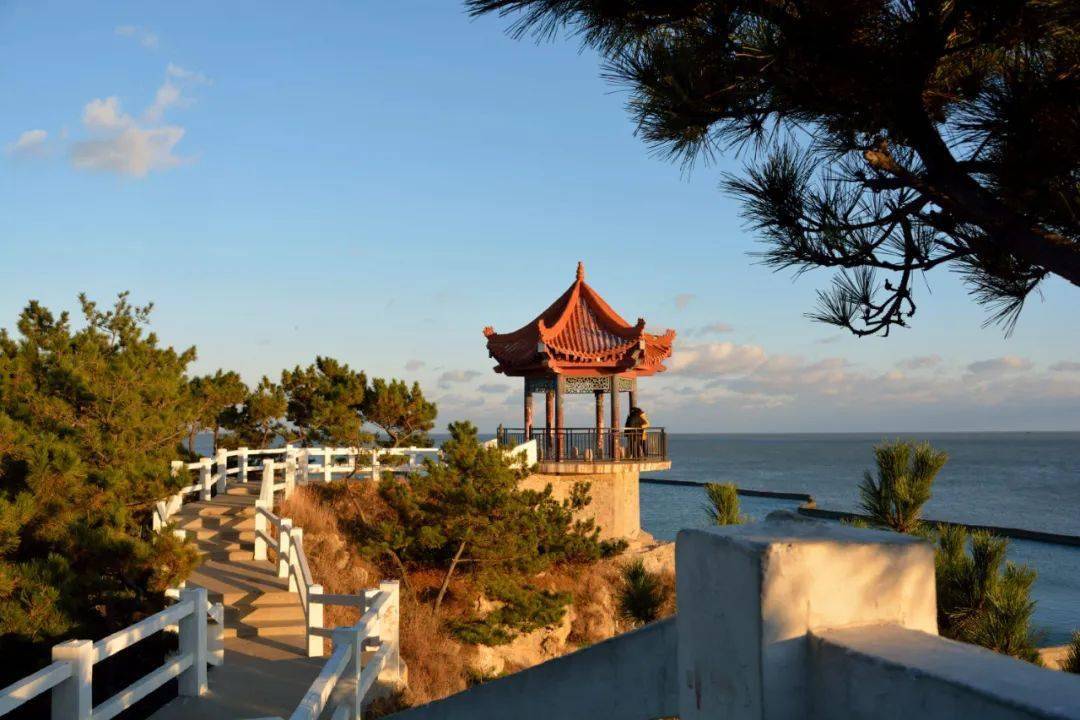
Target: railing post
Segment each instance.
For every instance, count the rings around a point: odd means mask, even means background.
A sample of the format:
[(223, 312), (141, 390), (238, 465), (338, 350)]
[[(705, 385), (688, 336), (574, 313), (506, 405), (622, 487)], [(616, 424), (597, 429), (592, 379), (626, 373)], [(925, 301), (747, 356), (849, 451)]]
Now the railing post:
[(284, 476), (285, 482), (284, 495), (284, 499), (288, 499), (293, 493), (296, 483), (296, 460), (290, 456), (285, 462)]
[(398, 580), (382, 581), (379, 586), (381, 592), (388, 594), (388, 599), (379, 624), (380, 642), (389, 646), (380, 675), (380, 681), (395, 687), (400, 687), (402, 679), (399, 636), (400, 618), (400, 592)]
[(248, 465), (249, 451), (247, 447), (241, 447), (238, 451), (238, 475), (240, 482), (244, 483), (248, 482)]
[(255, 535), (253, 560), (267, 560), (267, 544), (261, 533), (267, 533), (268, 525), (268, 520), (264, 514), (258, 511), (261, 508), (267, 510), (272, 510), (260, 499), (255, 502), (256, 509), (254, 519)]
[(350, 716), (353, 720), (362, 720), (363, 706), (363, 697), (360, 692), (360, 678), (363, 666), (362, 660), (363, 652), (363, 637), (358, 626), (353, 626), (350, 630), (350, 641), (352, 644), (352, 678), (355, 684), (354, 696), (352, 712)]
[(87, 640), (70, 640), (52, 647), (52, 661), (67, 661), (71, 666), (72, 672), (71, 676), (54, 687), (51, 692), (51, 720), (92, 720), (92, 673), (94, 661), (93, 641)]
[(199, 472), (200, 484), (200, 496), (202, 500), (207, 501), (211, 499), (211, 459), (205, 457), (200, 460)]
[(226, 489), (227, 477), (227, 472), (228, 458), (226, 450), (221, 449), (216, 452), (217, 473), (218, 471), (217, 482), (217, 494), (224, 494)]
[(178, 676), (179, 695), (184, 696), (199, 696), (207, 691), (207, 634), (208, 608), (207, 590), (201, 587), (181, 588), (180, 595), (180, 602), (191, 600), (193, 604), (192, 612), (179, 620), (179, 651), (181, 655), (192, 654), (192, 664)]
[[(309, 601), (307, 617), (307, 651), (308, 657), (321, 657), (324, 653), (324, 643), (322, 637), (311, 633), (312, 628), (322, 629), (323, 625), (323, 604)], [(319, 584), (312, 584), (307, 587), (307, 595), (310, 599), (313, 594), (323, 594), (323, 586)]]
[(307, 448), (302, 448), (297, 456), (297, 481), (301, 484), (306, 484), (308, 481), (309, 467), (309, 452)]
[(273, 506), (274, 484), (274, 462), (268, 459), (264, 459), (263, 464), (263, 471), (259, 499), (265, 503), (267, 508), (272, 510)]
[(323, 478), (324, 482), (329, 483), (332, 479), (332, 470), (331, 470), (333, 459), (333, 452), (331, 448), (323, 448)]
[(380, 451), (377, 447), (372, 450), (372, 462), (371, 466), (372, 470), (372, 480), (377, 483), (381, 480), (380, 461)]
[(291, 519), (285, 518), (280, 521), (278, 537), (277, 573), (279, 578), (289, 578), (289, 592), (297, 592), (295, 577), (290, 573), (289, 567), (293, 560), (293, 538), (296, 533), (303, 533), (300, 528), (293, 529)]

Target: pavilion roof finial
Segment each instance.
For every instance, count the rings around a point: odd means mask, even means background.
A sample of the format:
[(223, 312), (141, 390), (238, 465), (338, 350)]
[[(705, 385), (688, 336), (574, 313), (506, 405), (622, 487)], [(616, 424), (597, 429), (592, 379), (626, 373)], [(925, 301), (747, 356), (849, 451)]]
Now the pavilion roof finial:
[(584, 264), (580, 260), (577, 265), (576, 276), (577, 281), (583, 281), (585, 276)]

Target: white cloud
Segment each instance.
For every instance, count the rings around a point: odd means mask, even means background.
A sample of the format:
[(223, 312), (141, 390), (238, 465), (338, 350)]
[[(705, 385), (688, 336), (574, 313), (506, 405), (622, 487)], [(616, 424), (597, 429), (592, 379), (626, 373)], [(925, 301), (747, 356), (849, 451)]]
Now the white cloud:
[(184, 90), (210, 81), (204, 76), (171, 63), (166, 67), (166, 79), (156, 92), (154, 102), (144, 111), (141, 121), (123, 111), (119, 98), (115, 96), (93, 99), (83, 108), (83, 125), (92, 137), (73, 143), (70, 152), (71, 164), (78, 169), (118, 173), (135, 177), (145, 177), (148, 173), (173, 168), (188, 160), (177, 155), (174, 149), (187, 133), (181, 125), (163, 123), (166, 112), (175, 107), (185, 107), (193, 102)]
[(449, 370), (443, 372), (438, 379), (438, 386), (443, 389), (448, 389), (454, 384), (469, 382), (483, 375), (479, 371), (471, 370)]
[(25, 131), (14, 141), (5, 146), (6, 153), (12, 158), (35, 157), (41, 157), (47, 154), (48, 148), (47, 144), (48, 132), (42, 129), (34, 129)]
[(1003, 356), (995, 358), (974, 362), (967, 366), (968, 373), (979, 376), (994, 375), (1030, 370), (1032, 366), (1031, 360), (1014, 356)]
[(424, 361), (417, 359), (409, 359), (405, 364), (405, 369), (410, 372), (413, 372), (425, 367), (426, 363)]
[(484, 384), (480, 384), (477, 388), (479, 392), (487, 394), (499, 394), (509, 392), (510, 388), (506, 385), (497, 383), (488, 383)]
[(84, 107), (83, 124), (94, 137), (74, 143), (70, 155), (72, 165), (78, 169), (111, 172), (142, 178), (152, 171), (167, 169), (181, 164), (185, 160), (174, 154), (174, 149), (184, 136), (184, 128), (173, 125), (150, 127), (142, 125), (121, 110), (119, 98), (113, 97), (92, 100)]
[(1080, 362), (1072, 361), (1062, 361), (1052, 364), (1049, 369), (1053, 372), (1072, 373), (1080, 373)]
[(908, 371), (936, 367), (941, 364), (942, 360), (941, 356), (936, 354), (921, 356), (915, 356), (907, 358), (898, 362), (897, 367)]
[(765, 362), (766, 356), (764, 349), (755, 345), (740, 345), (730, 342), (678, 345), (668, 365), (670, 373), (702, 378), (745, 374)]
[(680, 310), (684, 309), (698, 297), (692, 293), (682, 293), (675, 296), (674, 301), (676, 308)]
[(703, 336), (707, 335), (728, 333), (735, 329), (730, 324), (721, 322), (715, 322), (698, 327), (689, 329), (686, 335), (697, 336)]
[(120, 25), (115, 28), (115, 34), (119, 36), (135, 39), (143, 47), (149, 49), (156, 49), (159, 43), (159, 39), (157, 35), (148, 29), (134, 25)]

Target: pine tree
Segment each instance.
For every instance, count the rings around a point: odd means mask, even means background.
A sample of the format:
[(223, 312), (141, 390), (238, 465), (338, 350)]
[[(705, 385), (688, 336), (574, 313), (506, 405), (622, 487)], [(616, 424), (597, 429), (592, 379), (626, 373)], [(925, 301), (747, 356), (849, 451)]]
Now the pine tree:
[(707, 499), (703, 507), (712, 524), (723, 526), (743, 523), (747, 519), (740, 513), (740, 503), (736, 486), (732, 483), (706, 483), (704, 487)]
[(1076, 72), (1080, 50), (1074, 0), (952, 0), (779, 2), (754, 0), (620, 0), (466, 0), (473, 15), (493, 13), (515, 17), (511, 33), (548, 39), (563, 28), (603, 56), (607, 78), (630, 89), (629, 108), (640, 136), (662, 154), (689, 163), (734, 149), (750, 159), (744, 173), (726, 179), (725, 188), (742, 200), (748, 223), (764, 240), (763, 261), (777, 269), (835, 268), (839, 273), (810, 316), (865, 336), (908, 325), (915, 314), (918, 276), (940, 266), (963, 273), (976, 300), (990, 307), (990, 319), (1011, 328), (1026, 298), (1051, 274), (1080, 287), (1080, 73)]
[(427, 433), (433, 428), (437, 412), (436, 405), (425, 398), (418, 383), (409, 386), (403, 381), (395, 379), (388, 381), (376, 377), (367, 391), (363, 406), (364, 419), (387, 434), (389, 447), (424, 446), (431, 443)]
[(935, 559), (935, 570), (938, 600), (938, 622), (941, 635), (982, 646), (1031, 662), (1038, 662), (1037, 638), (1030, 627), (1035, 604), (1030, 598), (1031, 587), (1036, 578), (1035, 570), (1006, 561), (1007, 540), (982, 532), (969, 533), (961, 526), (942, 526), (937, 529), (938, 547)]
[[(379, 493), (391, 511), (390, 516), (371, 520), (358, 529), (359, 539), (369, 556), (392, 558), (394, 572), (437, 571), (441, 576), (440, 586), (432, 601), (435, 613), (463, 574), (509, 606), (496, 616), (459, 622), (454, 629), (463, 637), (482, 637), (503, 642), (514, 632), (522, 631), (539, 618), (546, 624), (554, 613), (552, 603), (557, 601), (559, 617), (569, 598), (542, 593), (530, 586), (529, 578), (555, 563), (589, 561), (600, 556), (602, 549), (593, 521), (574, 520), (574, 513), (589, 504), (588, 487), (580, 484), (566, 501), (554, 500), (550, 485), (542, 492), (518, 488), (524, 472), (516, 467), (500, 448), (482, 446), (472, 423), (458, 422), (449, 424), (451, 438), (442, 445), (442, 459), (425, 461), (425, 472), (414, 475), (406, 482), (388, 478), (380, 482)], [(513, 593), (506, 589), (512, 585), (519, 589)]]
[(616, 600), (620, 615), (626, 620), (635, 625), (647, 624), (659, 618), (661, 611), (669, 596), (669, 590), (658, 573), (648, 572), (641, 558), (636, 558), (621, 567), (618, 587), (616, 593)]
[[(25, 671), (37, 659), (45, 658), (49, 644), (70, 636), (99, 638), (164, 605), (163, 591), (184, 579), (198, 558), (191, 547), (168, 533), (153, 534), (149, 515), (154, 502), (172, 492), (183, 479), (170, 477), (169, 462), (195, 416), (185, 371), (196, 351), (161, 347), (155, 335), (144, 331), (152, 308), (131, 305), (125, 292), (109, 311), (80, 296), (84, 328), (74, 329), (67, 312), (57, 316), (34, 301), (19, 316), (16, 336), (0, 330), (0, 629), (9, 669)], [(14, 647), (30, 647), (28, 652), (13, 652)]]
[(948, 460), (947, 454), (936, 450), (928, 443), (914, 444), (900, 441), (875, 446), (874, 451), (877, 468), (877, 477), (866, 471), (860, 487), (861, 506), (872, 524), (905, 533), (918, 530), (922, 508), (931, 496), (932, 485), (937, 474)]
[(366, 394), (367, 377), (362, 371), (353, 371), (348, 365), (327, 357), (317, 357), (315, 363), (303, 369), (298, 366), (293, 370), (282, 372), (281, 386), (287, 398), (286, 418), (297, 429), (301, 443), (312, 446), (326, 445), (333, 446), (358, 447), (372, 440), (371, 434), (364, 431), (363, 406)]
[(191, 380), (190, 386), (197, 413), (197, 420), (190, 425), (187, 448), (189, 455), (196, 456), (194, 444), (196, 434), (200, 431), (207, 430), (212, 432), (214, 448), (218, 446), (222, 429), (238, 405), (244, 402), (250, 392), (237, 372), (219, 370), (212, 375), (199, 376)]

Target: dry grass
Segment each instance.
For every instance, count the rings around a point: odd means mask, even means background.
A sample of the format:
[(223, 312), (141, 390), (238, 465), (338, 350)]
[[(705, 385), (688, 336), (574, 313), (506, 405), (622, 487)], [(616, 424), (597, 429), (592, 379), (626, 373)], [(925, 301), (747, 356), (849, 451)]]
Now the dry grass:
[[(339, 526), (339, 516), (332, 503), (328, 504), (317, 486), (300, 487), (281, 507), (281, 515), (292, 519), (294, 526), (303, 529), (303, 542), (307, 559), (315, 581), (322, 584), (325, 592), (335, 594), (354, 594), (374, 586), (382, 579), (377, 567), (361, 558), (355, 547), (351, 547), (346, 535)], [(351, 624), (360, 617), (357, 609), (330, 605), (326, 610), (326, 624), (334, 626)]]

